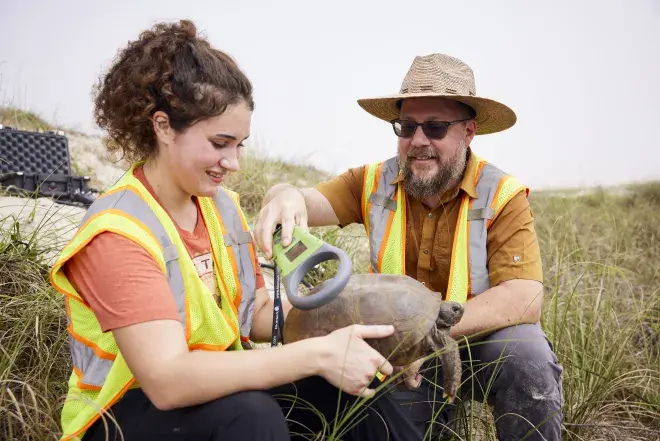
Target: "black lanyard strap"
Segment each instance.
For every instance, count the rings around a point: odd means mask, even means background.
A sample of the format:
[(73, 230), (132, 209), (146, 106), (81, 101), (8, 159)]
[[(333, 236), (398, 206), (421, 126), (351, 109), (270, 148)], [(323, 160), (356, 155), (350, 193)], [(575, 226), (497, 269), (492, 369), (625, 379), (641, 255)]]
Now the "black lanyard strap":
[(274, 277), (274, 300), (273, 319), (272, 334), (271, 347), (278, 346), (278, 342), (283, 342), (282, 328), (284, 324), (284, 318), (280, 290), (280, 275), (279, 270), (276, 264), (273, 265)]
[[(283, 341), (282, 327), (284, 326), (284, 316), (281, 298), (281, 286), (279, 269), (276, 264), (264, 263), (259, 263), (262, 268), (272, 269), (274, 274), (273, 283), (274, 281), (274, 302), (273, 317), (271, 346), (277, 346), (278, 343)], [(304, 279), (300, 282), (309, 289), (313, 289), (313, 285)]]

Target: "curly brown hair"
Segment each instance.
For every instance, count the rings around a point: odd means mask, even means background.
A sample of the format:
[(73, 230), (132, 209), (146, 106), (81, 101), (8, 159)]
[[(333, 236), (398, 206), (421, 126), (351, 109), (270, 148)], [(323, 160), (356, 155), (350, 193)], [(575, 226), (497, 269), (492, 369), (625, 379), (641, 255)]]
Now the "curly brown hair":
[(198, 36), (196, 26), (190, 20), (182, 20), (177, 23), (158, 23), (149, 30), (143, 31), (138, 38), (119, 51), (112, 65), (94, 87), (94, 116), (97, 124), (108, 133), (106, 145), (111, 154), (121, 152), (126, 160), (133, 162), (147, 159), (158, 151), (151, 118), (156, 111), (162, 111), (168, 114), (171, 127), (179, 132), (204, 119), (221, 114), (231, 105), (244, 101), (252, 111), (254, 107), (251, 83), (232, 58), (225, 53), (212, 47), (206, 39)]

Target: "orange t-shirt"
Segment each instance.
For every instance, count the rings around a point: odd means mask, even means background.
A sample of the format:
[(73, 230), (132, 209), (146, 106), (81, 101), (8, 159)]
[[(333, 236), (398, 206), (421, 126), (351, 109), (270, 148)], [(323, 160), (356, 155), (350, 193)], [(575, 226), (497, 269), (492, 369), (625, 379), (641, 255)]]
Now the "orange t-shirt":
[[(153, 257), (139, 245), (127, 238), (112, 232), (103, 232), (97, 236), (67, 262), (64, 267), (65, 274), (81, 297), (87, 302), (99, 321), (103, 332), (137, 323), (161, 319), (179, 320), (177, 309), (166, 277)], [(178, 231), (197, 269), (199, 276), (217, 299), (218, 290), (214, 275), (210, 238), (198, 204), (198, 221), (193, 232), (183, 230), (175, 223)], [(146, 179), (141, 167), (135, 170), (134, 175), (160, 203), (151, 186)], [(255, 259), (257, 274), (256, 288), (264, 287), (264, 279), (257, 260)]]

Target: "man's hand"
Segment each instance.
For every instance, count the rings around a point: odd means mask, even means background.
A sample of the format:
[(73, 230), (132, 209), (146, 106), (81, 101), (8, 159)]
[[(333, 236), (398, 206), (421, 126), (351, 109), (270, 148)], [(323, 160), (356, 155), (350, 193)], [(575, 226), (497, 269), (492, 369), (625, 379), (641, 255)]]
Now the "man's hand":
[(420, 385), (422, 380), (422, 377), (419, 371), (423, 363), (423, 359), (419, 359), (407, 366), (403, 367), (398, 366), (394, 367), (394, 374), (401, 373), (401, 375), (395, 380), (398, 385), (403, 381), (403, 382), (408, 389), (413, 390), (417, 389)]
[(272, 244), (273, 236), (277, 224), (281, 224), (282, 228), (281, 233), (283, 247), (290, 245), (293, 233), (293, 229), (295, 225), (307, 230), (307, 209), (305, 199), (302, 193), (294, 187), (287, 185), (283, 185), (273, 198), (263, 206), (259, 214), (254, 229), (254, 235), (256, 243), (263, 253), (266, 259), (272, 259)]

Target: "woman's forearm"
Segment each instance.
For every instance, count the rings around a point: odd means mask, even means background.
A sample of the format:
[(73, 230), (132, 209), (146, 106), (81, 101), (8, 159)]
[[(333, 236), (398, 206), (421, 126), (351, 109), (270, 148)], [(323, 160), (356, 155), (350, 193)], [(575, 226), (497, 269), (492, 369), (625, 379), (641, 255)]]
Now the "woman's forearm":
[(198, 404), (237, 392), (247, 390), (264, 390), (309, 376), (316, 375), (319, 371), (318, 355), (319, 351), (318, 344), (311, 340), (305, 340), (293, 344), (272, 348), (241, 351), (227, 351), (217, 352), (201, 351), (185, 353), (178, 357), (161, 370), (159, 374), (162, 390), (160, 408), (169, 409)]
[(170, 320), (160, 320), (141, 323), (113, 330), (118, 346), (128, 365), (145, 393), (157, 408), (165, 410), (202, 403), (243, 390), (262, 390), (295, 381), (305, 377), (319, 374), (324, 363), (324, 344), (319, 344), (320, 337), (273, 348), (238, 351), (189, 351), (178, 321)]

